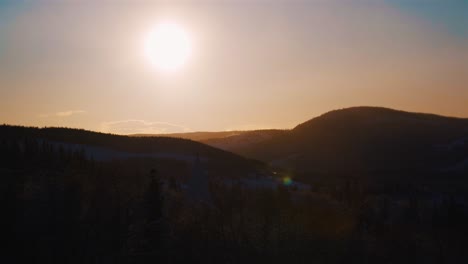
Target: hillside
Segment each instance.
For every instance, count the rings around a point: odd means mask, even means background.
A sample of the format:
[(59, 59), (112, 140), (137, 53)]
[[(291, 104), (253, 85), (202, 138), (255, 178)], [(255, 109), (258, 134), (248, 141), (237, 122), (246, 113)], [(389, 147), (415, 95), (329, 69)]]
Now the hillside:
[(200, 142), (207, 145), (220, 149), (241, 155), (245, 154), (245, 150), (254, 147), (254, 146), (263, 142), (287, 133), (288, 130), (272, 129), (264, 129), (262, 130), (236, 131), (206, 132), (193, 132), (181, 133), (159, 134), (134, 134), (129, 136), (134, 137), (165, 137), (187, 139)]
[(190, 164), (195, 160), (196, 155), (199, 155), (202, 161), (206, 163), (209, 169), (213, 169), (217, 171), (240, 172), (249, 172), (255, 170), (258, 166), (262, 166), (259, 162), (248, 160), (235, 154), (218, 149), (201, 143), (186, 139), (165, 137), (135, 137), (106, 134), (76, 129), (60, 128), (33, 128), (2, 125), (0, 128), (0, 143), (17, 142), (20, 144), (26, 140), (34, 140), (39, 142), (44, 140), (53, 144), (58, 148), (61, 148), (85, 152), (86, 157), (104, 161), (148, 158), (179, 161)]
[(239, 154), (268, 162), (281, 167), (303, 172), (330, 173), (358, 173), (383, 172), (387, 173), (406, 172), (427, 172), (462, 171), (467, 170), (465, 165), (468, 158), (468, 119), (446, 117), (429, 114), (412, 113), (377, 107), (354, 107), (329, 112), (299, 125), (290, 131), (260, 143), (252, 145), (238, 151)]
[(242, 153), (244, 149), (249, 148), (255, 145), (269, 140), (275, 137), (281, 136), (287, 132), (287, 130), (260, 130), (244, 131), (241, 133), (220, 138), (211, 138), (199, 141), (205, 144), (221, 149), (235, 153)]

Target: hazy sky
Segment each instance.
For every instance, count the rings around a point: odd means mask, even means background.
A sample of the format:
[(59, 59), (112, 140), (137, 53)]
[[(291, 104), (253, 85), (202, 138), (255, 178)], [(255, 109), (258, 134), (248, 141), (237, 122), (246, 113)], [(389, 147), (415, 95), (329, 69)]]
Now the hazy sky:
[[(0, 123), (40, 126), (67, 126), (114, 133), (147, 133), (267, 128), (290, 128), (313, 117), (333, 109), (363, 105), (382, 106), (411, 111), (429, 112), (453, 116), (468, 117), (468, 0), (379, 0), (241, 1), (162, 1), (94, 1), (88, 0), (64, 1), (4, 1), (0, 0)], [(173, 72), (160, 72), (153, 67), (144, 53), (145, 38), (150, 30), (160, 23), (169, 21), (177, 24), (187, 32), (192, 44), (192, 53), (184, 66)]]

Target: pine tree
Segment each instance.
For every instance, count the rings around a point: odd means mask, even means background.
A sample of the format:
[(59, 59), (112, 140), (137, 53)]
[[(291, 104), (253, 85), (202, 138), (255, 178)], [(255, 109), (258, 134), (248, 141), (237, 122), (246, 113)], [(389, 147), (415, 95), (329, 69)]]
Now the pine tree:
[(144, 237), (147, 248), (143, 250), (147, 251), (149, 259), (157, 259), (157, 257), (162, 251), (164, 232), (164, 227), (162, 219), (163, 217), (163, 197), (161, 194), (161, 184), (158, 173), (157, 169), (152, 169), (150, 172), (150, 180), (149, 185), (144, 197), (144, 203), (146, 216), (145, 223)]
[(145, 194), (145, 204), (147, 216), (147, 222), (152, 222), (160, 220), (162, 216), (162, 210), (163, 198), (161, 194), (161, 184), (159, 178), (158, 172), (155, 168), (150, 171), (150, 182), (147, 190)]

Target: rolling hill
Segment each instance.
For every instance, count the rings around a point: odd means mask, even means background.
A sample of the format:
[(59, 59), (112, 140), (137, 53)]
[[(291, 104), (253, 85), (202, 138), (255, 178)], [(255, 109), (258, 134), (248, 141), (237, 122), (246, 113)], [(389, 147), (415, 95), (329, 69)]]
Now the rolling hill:
[(362, 175), (379, 174), (406, 174), (463, 173), (468, 172), (468, 119), (447, 117), (430, 114), (405, 112), (381, 107), (353, 107), (328, 112), (301, 124), (290, 130), (270, 130), (181, 133), (177, 134), (120, 136), (73, 129), (57, 128), (31, 128), (8, 126), (0, 126), (0, 140), (7, 138), (19, 139), (30, 137), (65, 144), (70, 148), (83, 149), (92, 154), (94, 159), (152, 158), (181, 160), (187, 162), (192, 161), (197, 153), (204, 159), (208, 160), (222, 171), (251, 171), (262, 163), (253, 160), (263, 161), (276, 167), (301, 173)]
[(468, 158), (468, 119), (446, 117), (429, 114), (413, 113), (377, 107), (354, 107), (329, 112), (299, 125), (289, 131), (265, 141), (247, 146), (237, 151), (238, 154), (265, 161), (278, 166), (301, 172), (332, 173), (371, 173), (379, 172), (392, 173), (465, 171)]
[(353, 107), (329, 112), (298, 125), (293, 130), (264, 130), (248, 131), (169, 134), (165, 136), (190, 138), (211, 146), (235, 153), (242, 156), (263, 161), (280, 168), (306, 173), (327, 174), (364, 174), (387, 173), (391, 174), (440, 173), (463, 173), (468, 171), (468, 119), (447, 117), (432, 114), (414, 113), (379, 107)]
[(202, 161), (206, 164), (206, 168), (211, 171), (231, 173), (245, 173), (254, 171), (259, 167), (264, 166), (259, 162), (247, 159), (232, 153), (228, 152), (194, 141), (186, 139), (166, 137), (135, 137), (106, 134), (77, 129), (61, 128), (38, 128), (0, 125), (0, 144), (23, 144), (23, 142), (34, 140), (40, 147), (41, 141), (45, 141), (54, 145), (56, 149), (61, 148), (81, 152), (85, 152), (86, 156), (95, 160), (104, 161), (138, 159), (149, 159), (170, 160), (188, 164), (193, 163), (198, 155)]

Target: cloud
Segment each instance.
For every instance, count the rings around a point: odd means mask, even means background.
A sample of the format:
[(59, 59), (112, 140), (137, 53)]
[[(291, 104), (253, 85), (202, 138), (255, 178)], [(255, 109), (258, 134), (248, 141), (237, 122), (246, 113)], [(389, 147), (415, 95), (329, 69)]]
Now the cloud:
[(68, 110), (70, 111), (55, 112), (57, 113), (49, 114), (41, 114), (38, 116), (42, 118), (55, 117), (68, 117), (73, 115), (86, 113), (86, 111), (80, 110)]
[(55, 113), (56, 116), (61, 117), (66, 117), (76, 114), (81, 114), (86, 112), (82, 110), (76, 110), (74, 111), (69, 111), (59, 112)]
[(105, 122), (101, 123), (101, 131), (104, 132), (118, 134), (157, 134), (172, 133), (187, 132), (191, 130), (186, 127), (166, 122), (154, 122), (143, 120), (122, 120), (118, 121)]

